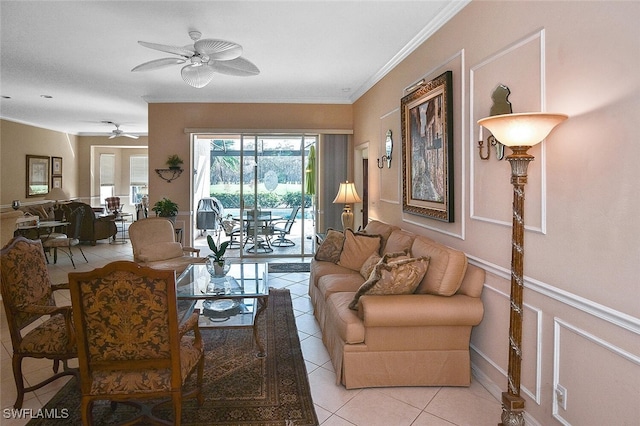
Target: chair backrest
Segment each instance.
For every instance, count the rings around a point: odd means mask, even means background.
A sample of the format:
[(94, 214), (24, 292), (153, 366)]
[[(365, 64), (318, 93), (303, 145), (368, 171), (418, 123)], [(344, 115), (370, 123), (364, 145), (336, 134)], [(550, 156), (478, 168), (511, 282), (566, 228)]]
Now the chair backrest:
[[(10, 241), (0, 252), (0, 285), (3, 302), (12, 338), (15, 347), (22, 340), (19, 331), (43, 315), (39, 313), (27, 313), (21, 308), (30, 305), (55, 306), (55, 302), (52, 297), (52, 284), (48, 272), (41, 240), (30, 240), (20, 236)], [(15, 331), (19, 334), (14, 336)]]
[(286, 233), (290, 233), (293, 224), (294, 224), (295, 220), (301, 206), (297, 206), (292, 209), (292, 211), (287, 220), (284, 227)]
[(80, 238), (85, 210), (80, 206), (73, 208), (68, 205), (63, 205), (62, 209), (64, 213), (66, 221), (70, 222), (69, 223), (66, 233), (69, 239), (77, 240)]
[(253, 210), (249, 210), (246, 212), (247, 216), (247, 233), (250, 235), (256, 233), (256, 229), (259, 235), (269, 235), (273, 233), (273, 227), (271, 224), (272, 211)]
[(129, 227), (129, 236), (133, 250), (134, 260), (140, 261), (139, 255), (142, 248), (152, 245), (156, 245), (160, 243), (175, 242), (175, 232), (173, 223), (165, 217), (152, 217), (133, 222)]
[(120, 212), (121, 208), (120, 197), (106, 197), (105, 200), (106, 208), (108, 212), (113, 213)]
[(86, 395), (91, 389), (91, 381), (85, 378), (100, 376), (100, 372), (143, 370), (157, 371), (171, 371), (171, 389), (179, 389), (181, 385), (180, 358), (180, 339), (178, 331), (178, 323), (175, 272), (171, 270), (161, 270), (144, 267), (129, 261), (117, 261), (89, 272), (69, 273), (69, 282), (77, 340), (82, 392)]

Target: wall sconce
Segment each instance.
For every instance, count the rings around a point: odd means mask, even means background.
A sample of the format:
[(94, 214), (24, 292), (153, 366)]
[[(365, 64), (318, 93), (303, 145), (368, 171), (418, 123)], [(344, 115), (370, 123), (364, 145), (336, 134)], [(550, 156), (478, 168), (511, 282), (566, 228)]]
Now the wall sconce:
[(348, 228), (353, 228), (354, 217), (350, 204), (362, 202), (362, 200), (357, 193), (354, 183), (346, 181), (345, 183), (340, 183), (339, 190), (333, 202), (335, 205), (340, 203), (345, 204), (341, 218), (344, 231)]
[(504, 157), (504, 144), (500, 143), (492, 134), (487, 138), (486, 155), (482, 153), (485, 148), (484, 146), (483, 129), (484, 127), (480, 126), (479, 131), (478, 146), (479, 152), (479, 156), (481, 160), (488, 160), (490, 157), (490, 149), (489, 145), (495, 148), (496, 152), (496, 156), (497, 160), (502, 160)]
[(378, 168), (382, 169), (386, 160), (387, 168), (391, 167), (392, 154), (393, 146), (392, 135), (392, 131), (389, 129), (386, 134), (386, 138), (385, 145), (386, 154), (381, 157), (382, 158), (377, 159), (377, 164)]
[(478, 124), (485, 127), (494, 134), (496, 138), (509, 147), (513, 152), (505, 158), (510, 162), (512, 171), (511, 180), (513, 187), (512, 249), (511, 270), (509, 346), (508, 371), (508, 391), (502, 393), (502, 426), (515, 425), (524, 425), (523, 413), (525, 406), (525, 401), (520, 395), (522, 348), (523, 299), (524, 223), (524, 187), (527, 181), (527, 169), (529, 162), (535, 158), (526, 152), (530, 147), (542, 141), (558, 125), (567, 119), (568, 115), (547, 113), (521, 113), (496, 115), (478, 120)]

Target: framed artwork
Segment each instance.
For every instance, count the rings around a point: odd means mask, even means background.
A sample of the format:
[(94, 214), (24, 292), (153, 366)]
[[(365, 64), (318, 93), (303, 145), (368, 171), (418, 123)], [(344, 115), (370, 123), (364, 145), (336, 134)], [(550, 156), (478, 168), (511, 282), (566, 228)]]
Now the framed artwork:
[(53, 176), (52, 179), (52, 188), (62, 188), (62, 176)]
[(448, 71), (421, 86), (415, 91), (403, 97), (401, 103), (403, 174), (403, 211), (447, 222), (454, 222), (453, 201), (453, 147), (452, 72)]
[(50, 158), (47, 156), (26, 155), (26, 197), (33, 197), (46, 195), (49, 191), (49, 172)]
[(51, 157), (52, 165), (52, 170), (51, 172), (52, 176), (61, 176), (62, 174), (62, 157)]

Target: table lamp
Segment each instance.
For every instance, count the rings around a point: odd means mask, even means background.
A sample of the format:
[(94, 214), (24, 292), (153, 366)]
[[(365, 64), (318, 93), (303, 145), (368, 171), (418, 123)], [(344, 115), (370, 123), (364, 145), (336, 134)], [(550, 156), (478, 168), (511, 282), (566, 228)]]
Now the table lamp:
[(357, 193), (354, 183), (346, 181), (345, 183), (340, 183), (339, 190), (333, 202), (335, 205), (340, 203), (345, 204), (341, 218), (343, 230), (353, 227), (354, 217), (350, 204), (363, 202)]

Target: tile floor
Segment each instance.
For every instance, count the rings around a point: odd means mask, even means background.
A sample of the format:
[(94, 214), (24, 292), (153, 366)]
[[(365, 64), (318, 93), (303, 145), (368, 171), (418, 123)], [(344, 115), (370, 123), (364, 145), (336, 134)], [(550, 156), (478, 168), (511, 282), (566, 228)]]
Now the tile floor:
[[(445, 387), (379, 388), (347, 390), (342, 385), (336, 385), (334, 372), (327, 352), (322, 343), (319, 328), (313, 316), (311, 305), (307, 293), (308, 274), (304, 273), (270, 274), (270, 285), (274, 287), (287, 287), (291, 292), (303, 354), (305, 359), (313, 398), (320, 424), (324, 426), (383, 426), (392, 425), (397, 426), (494, 425), (500, 421), (501, 404), (480, 384), (475, 380), (469, 388)], [(15, 385), (13, 380), (11, 364), (11, 343), (6, 324), (4, 313), (2, 313), (0, 330), (2, 347), (0, 355), (1, 369), (0, 400), (3, 411), (0, 420), (0, 424), (10, 426), (27, 424), (27, 420), (7, 418), (8, 410), (15, 400)], [(115, 260), (131, 260), (131, 243), (111, 245), (104, 239), (95, 246), (82, 245), (83, 249), (89, 261), (88, 265), (79, 253), (74, 257), (78, 270), (89, 270)], [(24, 408), (39, 409), (63, 386), (66, 378), (52, 383), (37, 391), (25, 395)], [(51, 372), (51, 362), (28, 359), (23, 362), (26, 381), (37, 380)], [(67, 282), (67, 273), (73, 270), (67, 257), (61, 254), (56, 265), (48, 265), (51, 277), (54, 283)], [(269, 259), (269, 261), (299, 261), (288, 259)], [(68, 297), (63, 296), (60, 301), (70, 303)]]

